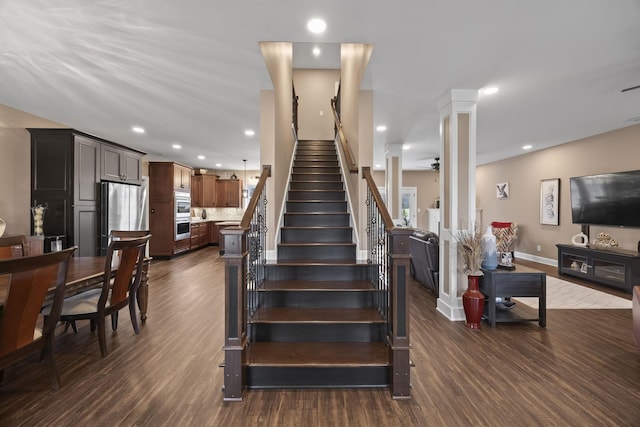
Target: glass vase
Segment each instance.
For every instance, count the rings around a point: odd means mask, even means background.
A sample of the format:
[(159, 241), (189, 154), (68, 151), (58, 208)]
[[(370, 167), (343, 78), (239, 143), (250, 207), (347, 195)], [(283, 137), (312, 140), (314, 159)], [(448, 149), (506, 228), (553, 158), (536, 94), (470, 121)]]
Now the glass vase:
[(33, 234), (39, 236), (44, 234), (44, 219), (46, 208), (41, 205), (31, 208), (33, 220)]

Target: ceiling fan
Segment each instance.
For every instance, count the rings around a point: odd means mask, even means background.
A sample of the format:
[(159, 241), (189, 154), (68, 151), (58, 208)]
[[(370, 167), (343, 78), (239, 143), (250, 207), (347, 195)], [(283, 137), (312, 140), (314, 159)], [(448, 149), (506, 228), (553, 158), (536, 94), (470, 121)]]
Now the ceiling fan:
[(419, 168), (424, 168), (429, 170), (438, 171), (439, 171), (440, 167), (440, 157), (436, 157), (432, 159), (423, 159), (431, 162), (431, 163), (427, 165), (422, 166), (418, 165)]
[(638, 86), (634, 86), (626, 88), (621, 90), (622, 93), (638, 89), (640, 89), (640, 85), (636, 85)]

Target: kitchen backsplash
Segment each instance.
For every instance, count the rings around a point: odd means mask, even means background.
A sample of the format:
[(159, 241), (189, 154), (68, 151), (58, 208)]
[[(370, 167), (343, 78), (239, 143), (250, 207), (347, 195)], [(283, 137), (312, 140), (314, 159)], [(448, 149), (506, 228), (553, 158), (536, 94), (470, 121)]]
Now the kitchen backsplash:
[(220, 207), (206, 208), (192, 207), (192, 217), (202, 218), (202, 211), (206, 209), (206, 219), (209, 220), (220, 221), (241, 220), (244, 213), (244, 210), (241, 208), (226, 208)]

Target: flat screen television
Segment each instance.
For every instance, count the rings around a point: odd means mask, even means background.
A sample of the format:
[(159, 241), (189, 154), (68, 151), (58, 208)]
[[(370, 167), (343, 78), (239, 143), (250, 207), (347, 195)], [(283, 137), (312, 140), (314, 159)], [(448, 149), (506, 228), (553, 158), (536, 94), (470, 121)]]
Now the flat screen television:
[(640, 227), (640, 170), (634, 171), (619, 172), (570, 178), (570, 182), (572, 217), (572, 223), (577, 224), (598, 225), (632, 227)]

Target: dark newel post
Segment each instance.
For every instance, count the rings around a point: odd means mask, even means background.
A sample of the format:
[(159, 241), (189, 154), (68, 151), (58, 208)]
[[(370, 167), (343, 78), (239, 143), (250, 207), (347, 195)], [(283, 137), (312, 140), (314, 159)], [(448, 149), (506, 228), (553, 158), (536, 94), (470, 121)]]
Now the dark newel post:
[(410, 315), (410, 268), (409, 237), (412, 233), (413, 229), (393, 229), (390, 234), (390, 252), (392, 267), (392, 276), (390, 285), (391, 295), (391, 312), (392, 329), (390, 338), (392, 371), (392, 393), (394, 399), (410, 399)]
[(226, 228), (221, 231), (224, 241), (225, 253), (224, 257), (225, 263), (225, 341), (223, 349), (225, 353), (224, 378), (224, 401), (237, 401), (241, 400), (246, 381), (245, 371), (246, 363), (246, 290), (246, 267), (247, 251), (244, 243), (246, 230), (239, 227)]

